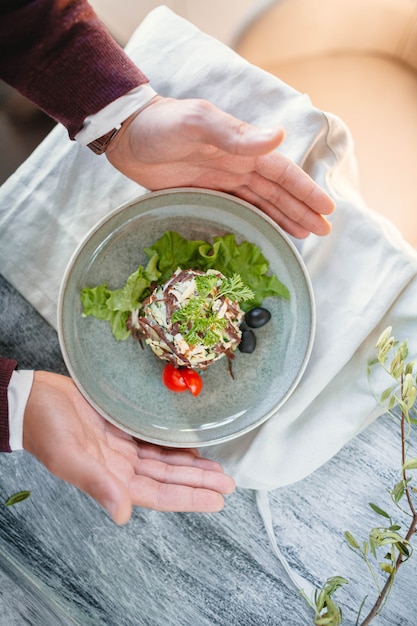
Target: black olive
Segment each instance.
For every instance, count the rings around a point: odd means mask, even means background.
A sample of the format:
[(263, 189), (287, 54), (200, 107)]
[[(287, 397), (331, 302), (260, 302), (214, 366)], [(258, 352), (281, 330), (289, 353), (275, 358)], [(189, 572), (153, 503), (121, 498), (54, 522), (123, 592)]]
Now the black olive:
[(262, 307), (256, 307), (246, 312), (245, 316), (245, 320), (248, 326), (252, 328), (259, 328), (265, 325), (271, 318), (271, 313), (266, 309)]
[(250, 330), (243, 330), (241, 340), (238, 346), (239, 350), (244, 353), (251, 353), (255, 350), (256, 344), (256, 338), (254, 333)]

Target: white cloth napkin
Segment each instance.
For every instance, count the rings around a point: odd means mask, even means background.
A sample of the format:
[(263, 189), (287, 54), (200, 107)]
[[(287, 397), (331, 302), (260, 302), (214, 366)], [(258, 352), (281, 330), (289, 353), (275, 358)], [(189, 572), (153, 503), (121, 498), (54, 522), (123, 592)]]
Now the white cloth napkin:
[[(357, 190), (357, 174), (351, 138), (344, 124), (335, 116), (315, 109), (308, 98), (272, 76), (249, 64), (224, 45), (204, 34), (163, 6), (152, 12), (138, 28), (126, 50), (151, 80), (153, 87), (162, 95), (178, 97), (203, 97), (244, 120), (264, 125), (283, 125), (288, 133), (281, 150), (298, 163), (334, 197), (338, 208), (332, 218), (333, 233), (325, 238), (310, 237), (296, 244), (304, 259), (312, 280), (317, 306), (317, 327), (315, 343), (307, 370), (295, 393), (278, 413), (259, 428), (231, 442), (205, 449), (203, 453), (218, 459), (243, 488), (268, 490), (300, 480), (325, 462), (381, 412), (369, 391), (366, 375), (366, 363), (379, 333), (391, 323), (398, 338), (409, 338), (411, 351), (417, 352), (413, 336), (417, 295), (417, 255), (391, 224), (366, 207)], [(52, 325), (56, 325), (56, 305), (60, 283), (67, 263), (76, 246), (96, 222), (111, 210), (146, 191), (114, 170), (105, 159), (69, 141), (63, 128), (56, 128), (33, 154), (0, 189), (0, 266), (3, 274)]]

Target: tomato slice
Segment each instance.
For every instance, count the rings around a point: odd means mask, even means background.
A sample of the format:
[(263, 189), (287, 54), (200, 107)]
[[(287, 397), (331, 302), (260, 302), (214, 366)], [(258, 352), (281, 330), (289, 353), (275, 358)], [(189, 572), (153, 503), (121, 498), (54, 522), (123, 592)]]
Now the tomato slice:
[(164, 368), (162, 378), (164, 385), (170, 390), (177, 393), (181, 393), (188, 390), (196, 397), (201, 392), (202, 386), (202, 380), (199, 374), (194, 370), (187, 368), (176, 368), (170, 361)]

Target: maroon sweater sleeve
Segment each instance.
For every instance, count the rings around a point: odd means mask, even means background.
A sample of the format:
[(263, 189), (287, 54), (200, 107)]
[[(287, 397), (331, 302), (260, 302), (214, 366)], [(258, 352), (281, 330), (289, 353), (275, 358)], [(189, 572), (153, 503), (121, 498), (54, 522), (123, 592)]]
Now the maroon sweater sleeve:
[(12, 359), (7, 359), (0, 356), (0, 452), (11, 452), (9, 441), (9, 425), (8, 402), (7, 390), (13, 372), (17, 366), (17, 362)]
[(148, 80), (114, 40), (86, 0), (1, 0), (0, 5), (0, 78), (11, 85), (49, 115), (67, 128), (72, 139), (78, 133), (86, 116), (95, 113), (114, 100)]

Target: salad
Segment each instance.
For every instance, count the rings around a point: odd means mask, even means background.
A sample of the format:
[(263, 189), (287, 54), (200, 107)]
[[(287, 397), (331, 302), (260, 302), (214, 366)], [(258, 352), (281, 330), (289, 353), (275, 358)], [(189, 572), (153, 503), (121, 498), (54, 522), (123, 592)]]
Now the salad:
[[(233, 234), (213, 238), (213, 244), (200, 240), (187, 240), (174, 231), (167, 231), (158, 241), (144, 251), (149, 259), (146, 266), (141, 265), (128, 278), (122, 287), (112, 290), (105, 284), (84, 288), (81, 293), (83, 316), (92, 316), (109, 322), (114, 336), (118, 340), (125, 340), (130, 336), (149, 346), (157, 357), (169, 362), (162, 376), (166, 386), (174, 391), (190, 390), (196, 396), (201, 390), (201, 384), (195, 384), (195, 369), (203, 370), (224, 356), (231, 360), (244, 335), (252, 332), (247, 326), (258, 327), (269, 319), (267, 311), (261, 307), (264, 297), (277, 296), (289, 299), (288, 289), (274, 274), (268, 274), (269, 264), (258, 247), (250, 242), (237, 243)], [(245, 319), (257, 322), (245, 324)]]
[(189, 269), (183, 270), (178, 268), (167, 282), (155, 289), (149, 298), (145, 300), (130, 319), (131, 327), (136, 329), (139, 337), (144, 336), (147, 344), (159, 358), (169, 361), (177, 367), (187, 367), (204, 369), (226, 354), (231, 358), (241, 339), (241, 325), (245, 314), (239, 306), (239, 301), (253, 299), (253, 292), (242, 283), (240, 276), (235, 274), (231, 279), (226, 278), (220, 271), (210, 269), (206, 272)]

